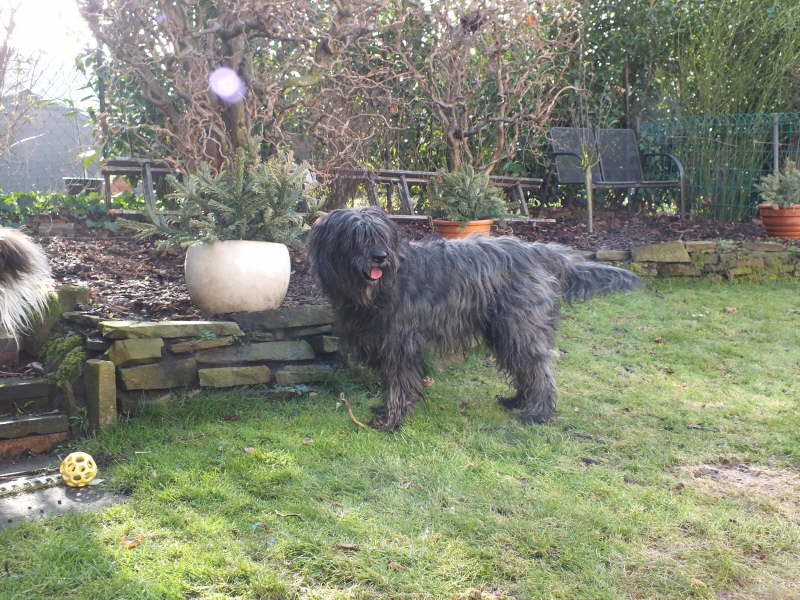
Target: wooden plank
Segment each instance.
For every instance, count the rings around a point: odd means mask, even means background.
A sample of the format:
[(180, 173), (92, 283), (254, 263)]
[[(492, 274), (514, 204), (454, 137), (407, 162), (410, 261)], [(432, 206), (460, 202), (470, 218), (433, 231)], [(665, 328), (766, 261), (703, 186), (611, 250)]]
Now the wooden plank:
[(5, 379), (0, 384), (0, 402), (5, 401), (11, 401), (50, 396), (55, 388), (50, 384), (40, 379), (21, 380), (19, 379)]
[(518, 182), (514, 187), (519, 201), (522, 213), (525, 217), (529, 217), (529, 212), (527, 206), (523, 189), (520, 183)]
[[(100, 168), (102, 174), (129, 175), (142, 176), (143, 168), (138, 166), (105, 166), (105, 165)], [(151, 173), (157, 175), (173, 174), (177, 172), (172, 169), (163, 167), (151, 167)]]
[(391, 214), (392, 210), (392, 200), (393, 184), (386, 184), (386, 212)]
[(430, 217), (423, 215), (410, 215), (392, 214), (386, 216), (393, 221), (405, 222), (416, 221), (426, 221), (430, 220)]
[(57, 407), (57, 403), (54, 397), (44, 395), (42, 396), (17, 400), (0, 400), (0, 415), (17, 415), (23, 413), (41, 413), (51, 411)]
[(368, 179), (366, 183), (366, 188), (369, 201), (372, 206), (380, 208), (380, 204), (378, 200), (376, 185), (375, 181), (372, 179)]
[(558, 220), (551, 218), (536, 218), (530, 217), (528, 218), (512, 218), (504, 220), (510, 223), (556, 223)]
[[(364, 180), (373, 179), (377, 184), (398, 183), (401, 178), (405, 178), (406, 182), (413, 185), (427, 185), (437, 174), (433, 172), (386, 170), (348, 169), (334, 169), (335, 176), (349, 179)], [(534, 188), (539, 189), (542, 185), (544, 180), (540, 178), (530, 178), (494, 175), (489, 177), (493, 184), (504, 187), (510, 187), (519, 184), (525, 189)]]
[(63, 413), (53, 413), (42, 415), (24, 415), (17, 417), (12, 417), (0, 418), (0, 439), (13, 439), (20, 438), (36, 434), (42, 435), (68, 431), (69, 427), (67, 415)]
[(403, 213), (409, 215), (413, 214), (413, 206), (411, 200), (410, 191), (405, 176), (401, 175), (399, 186), (398, 186), (400, 198), (400, 205)]
[(0, 440), (0, 457), (14, 458), (28, 452), (39, 453), (47, 451), (57, 444), (66, 440), (68, 437), (68, 432), (59, 432), (50, 434), (29, 436), (22, 438), (7, 440)]

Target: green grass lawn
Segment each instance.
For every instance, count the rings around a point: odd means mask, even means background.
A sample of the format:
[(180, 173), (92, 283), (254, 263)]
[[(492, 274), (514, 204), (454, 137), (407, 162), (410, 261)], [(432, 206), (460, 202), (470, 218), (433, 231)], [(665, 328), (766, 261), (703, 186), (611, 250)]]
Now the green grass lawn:
[[(569, 308), (559, 336), (559, 414), (547, 425), (524, 426), (494, 402), (495, 395), (510, 391), (485, 350), (433, 373), (435, 382), (401, 431), (392, 435), (357, 428), (337, 401), (342, 390), (352, 402), (355, 415), (366, 421), (380, 394), (375, 379), (344, 373), (314, 396), (270, 401), (256, 389), (204, 393), (147, 413), (64, 450), (81, 449), (111, 461), (101, 475), (132, 496), (130, 502), (100, 512), (16, 525), (0, 532), (0, 598), (133, 599), (138, 598), (401, 599), (798, 598), (800, 588), (800, 284), (793, 282), (718, 284), (691, 282), (651, 282), (648, 292), (603, 298)], [(122, 537), (143, 537), (134, 549), (119, 543)]]

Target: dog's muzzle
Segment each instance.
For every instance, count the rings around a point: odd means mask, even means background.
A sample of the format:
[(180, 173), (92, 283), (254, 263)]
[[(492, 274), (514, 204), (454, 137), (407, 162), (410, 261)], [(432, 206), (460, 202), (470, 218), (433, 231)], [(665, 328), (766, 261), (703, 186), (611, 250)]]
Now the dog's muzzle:
[(380, 279), (383, 275), (383, 270), (388, 257), (388, 252), (384, 249), (374, 249), (371, 254), (371, 264), (366, 275), (368, 279), (374, 281)]

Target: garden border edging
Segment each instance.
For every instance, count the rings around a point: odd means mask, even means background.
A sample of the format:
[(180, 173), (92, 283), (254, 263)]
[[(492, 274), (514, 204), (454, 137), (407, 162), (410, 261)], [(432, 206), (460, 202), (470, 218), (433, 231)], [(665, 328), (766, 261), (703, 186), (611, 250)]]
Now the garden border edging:
[(675, 240), (634, 248), (630, 251), (601, 249), (585, 252), (586, 258), (613, 264), (627, 268), (642, 276), (651, 277), (702, 277), (731, 280), (742, 276), (759, 277), (800, 277), (800, 246), (788, 242), (755, 240), (737, 241), (724, 240), (694, 241)]

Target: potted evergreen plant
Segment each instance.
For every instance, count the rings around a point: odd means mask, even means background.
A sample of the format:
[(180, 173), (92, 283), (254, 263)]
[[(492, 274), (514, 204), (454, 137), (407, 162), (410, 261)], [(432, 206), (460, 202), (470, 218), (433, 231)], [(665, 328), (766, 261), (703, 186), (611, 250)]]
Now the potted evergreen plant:
[(768, 235), (787, 238), (800, 238), (800, 170), (795, 162), (787, 161), (784, 167), (776, 173), (765, 176), (757, 186), (762, 201), (759, 205), (760, 217)]
[(186, 283), (193, 303), (207, 314), (259, 311), (279, 306), (287, 292), (291, 266), (287, 245), (300, 250), (309, 215), (298, 212), (309, 173), (307, 164), (296, 164), (291, 153), (279, 153), (264, 162), (258, 157), (258, 143), (255, 139), (249, 148), (240, 148), (225, 167), (215, 177), (204, 163), (197, 172), (180, 181), (173, 177), (168, 180), (174, 190), (167, 198), (173, 201), (178, 210), (165, 214), (156, 212), (154, 207), (147, 207), (151, 223), (124, 221), (124, 225), (136, 229), (139, 239), (162, 234), (158, 247), (187, 247), (185, 266)]
[(463, 165), (450, 172), (439, 172), (433, 189), (432, 208), (434, 229), (446, 238), (460, 238), (476, 233), (489, 235), (494, 220), (504, 217), (507, 211), (501, 190), (491, 185), (490, 178), (486, 175), (475, 171), (471, 165)]

